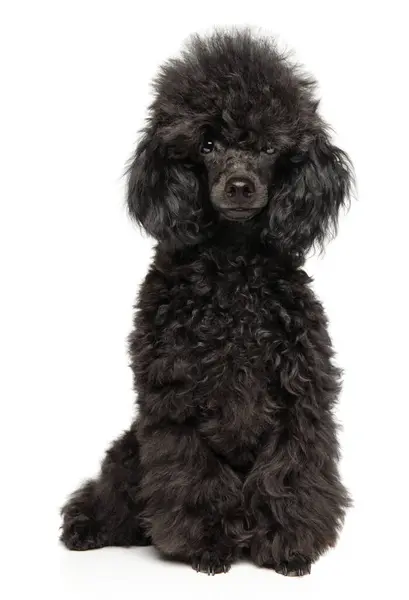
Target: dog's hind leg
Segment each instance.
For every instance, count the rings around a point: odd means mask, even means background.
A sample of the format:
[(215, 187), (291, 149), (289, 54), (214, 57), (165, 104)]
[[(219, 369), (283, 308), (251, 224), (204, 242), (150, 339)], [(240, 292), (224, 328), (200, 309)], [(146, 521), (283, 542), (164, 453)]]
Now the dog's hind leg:
[(139, 454), (139, 445), (135, 430), (131, 428), (112, 444), (107, 452), (98, 478), (87, 482), (74, 493), (62, 509), (63, 520), (61, 540), (70, 550), (85, 550), (99, 548), (106, 546), (121, 546), (146, 545), (150, 543), (142, 528), (140, 517), (142, 507), (139, 498), (140, 467)]

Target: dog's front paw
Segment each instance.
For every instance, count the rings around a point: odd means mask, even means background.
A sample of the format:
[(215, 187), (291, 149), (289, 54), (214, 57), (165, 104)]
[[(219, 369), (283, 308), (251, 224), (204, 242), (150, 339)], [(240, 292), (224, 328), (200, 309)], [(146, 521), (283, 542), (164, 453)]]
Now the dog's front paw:
[(206, 551), (199, 555), (195, 555), (192, 560), (192, 567), (198, 572), (203, 572), (209, 575), (213, 575), (221, 573), (227, 573), (231, 566), (231, 559), (223, 558), (218, 555), (216, 551)]
[(310, 574), (311, 570), (311, 562), (301, 558), (295, 558), (288, 561), (284, 561), (275, 567), (274, 568), (276, 572), (285, 576), (294, 577), (298, 577)]

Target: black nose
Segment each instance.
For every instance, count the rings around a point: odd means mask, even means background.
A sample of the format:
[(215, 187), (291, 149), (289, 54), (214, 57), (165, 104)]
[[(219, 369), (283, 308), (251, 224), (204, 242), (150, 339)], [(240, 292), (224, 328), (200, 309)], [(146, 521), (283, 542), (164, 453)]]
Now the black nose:
[(238, 201), (251, 198), (255, 191), (255, 187), (254, 183), (250, 180), (246, 178), (236, 177), (232, 177), (226, 182), (225, 189), (225, 193), (227, 197), (231, 199), (235, 199)]

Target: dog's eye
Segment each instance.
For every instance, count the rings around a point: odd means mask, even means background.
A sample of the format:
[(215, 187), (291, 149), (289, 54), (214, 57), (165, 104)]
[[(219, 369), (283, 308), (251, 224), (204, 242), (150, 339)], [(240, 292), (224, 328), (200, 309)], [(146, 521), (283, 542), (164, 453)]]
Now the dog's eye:
[(214, 143), (212, 140), (208, 139), (206, 139), (202, 144), (200, 150), (202, 154), (208, 154), (212, 152), (214, 148)]
[(265, 150), (265, 153), (269, 155), (273, 155), (275, 152), (276, 151), (275, 148), (271, 147), (267, 147)]

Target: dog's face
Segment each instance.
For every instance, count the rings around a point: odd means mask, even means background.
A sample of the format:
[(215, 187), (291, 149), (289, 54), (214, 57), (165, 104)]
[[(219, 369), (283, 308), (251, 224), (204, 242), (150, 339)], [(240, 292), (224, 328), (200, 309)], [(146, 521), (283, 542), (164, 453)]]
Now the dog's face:
[(232, 34), (215, 34), (209, 38), (194, 38), (181, 57), (164, 65), (155, 83), (156, 93), (145, 134), (138, 147), (129, 170), (128, 204), (131, 214), (154, 237), (173, 246), (192, 244), (211, 236), (221, 227), (239, 228), (245, 225), (248, 235), (257, 236), (288, 254), (303, 256), (314, 243), (322, 244), (329, 233), (336, 230), (338, 212), (348, 194), (351, 175), (347, 155), (331, 144), (324, 124), (317, 112), (318, 103), (313, 94), (314, 82), (302, 74), (279, 55), (271, 41), (254, 38), (248, 31)]

